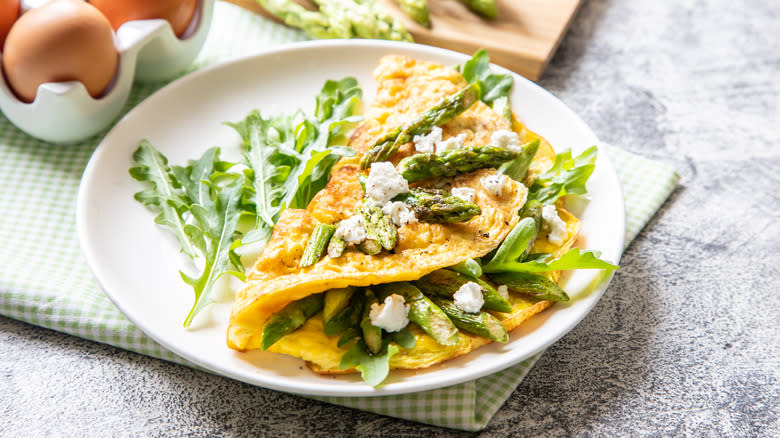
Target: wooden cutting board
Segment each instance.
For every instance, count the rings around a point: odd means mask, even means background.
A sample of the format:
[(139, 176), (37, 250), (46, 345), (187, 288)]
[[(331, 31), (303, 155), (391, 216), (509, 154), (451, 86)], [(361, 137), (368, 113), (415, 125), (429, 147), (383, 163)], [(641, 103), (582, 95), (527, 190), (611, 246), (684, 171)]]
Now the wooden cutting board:
[[(401, 12), (394, 0), (379, 0), (400, 18), (413, 37), (415, 42), (454, 50), (471, 55), (481, 48), (487, 49), (492, 61), (533, 80), (540, 78), (583, 0), (497, 0), (498, 18), (494, 20), (485, 20), (472, 13), (459, 2), (452, 0), (428, 0), (431, 20), (431, 29), (420, 26)], [(269, 16), (254, 0), (226, 0), (258, 13)], [(305, 5), (308, 0), (295, 0)]]

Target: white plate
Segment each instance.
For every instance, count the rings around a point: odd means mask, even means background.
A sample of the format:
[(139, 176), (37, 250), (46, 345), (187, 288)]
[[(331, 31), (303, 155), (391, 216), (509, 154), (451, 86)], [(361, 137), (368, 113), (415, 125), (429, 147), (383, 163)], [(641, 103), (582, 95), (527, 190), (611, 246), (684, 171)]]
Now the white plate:
[[(514, 330), (507, 344), (492, 344), (441, 365), (415, 372), (394, 371), (381, 388), (372, 388), (355, 376), (319, 376), (309, 371), (300, 360), (267, 352), (236, 353), (226, 347), (225, 332), (230, 305), (229, 298), (208, 308), (189, 331), (181, 326), (193, 300), (193, 292), (179, 277), (181, 258), (173, 240), (153, 220), (153, 214), (132, 198), (141, 186), (128, 175), (132, 154), (141, 139), (147, 138), (176, 165), (198, 157), (206, 148), (217, 145), (235, 149), (239, 140), (234, 131), (221, 122), (241, 120), (251, 109), (259, 108), (265, 115), (300, 108), (312, 113), (316, 94), (325, 80), (354, 75), (362, 86), (366, 103), (372, 101), (375, 89), (372, 73), (381, 55), (402, 54), (450, 65), (461, 64), (469, 58), (454, 52), (418, 45), (365, 40), (361, 41), (326, 41), (295, 44), (196, 72), (170, 84), (142, 102), (115, 126), (96, 150), (85, 171), (78, 196), (77, 223), (82, 251), (98, 282), (117, 307), (146, 334), (175, 353), (214, 372), (260, 386), (298, 394), (344, 396), (370, 396), (406, 393), (448, 386), (481, 377), (512, 366), (551, 345), (583, 319), (604, 292), (610, 277), (598, 271), (581, 271), (567, 277), (565, 287), (573, 298), (568, 304), (557, 304)], [(589, 182), (590, 200), (578, 207), (583, 223), (581, 247), (600, 250), (604, 258), (618, 262), (623, 248), (624, 213), (621, 189), (613, 167), (603, 152)], [(599, 142), (591, 130), (568, 107), (537, 85), (516, 75), (511, 98), (517, 115), (533, 130), (545, 136), (558, 151), (569, 148), (576, 152)]]

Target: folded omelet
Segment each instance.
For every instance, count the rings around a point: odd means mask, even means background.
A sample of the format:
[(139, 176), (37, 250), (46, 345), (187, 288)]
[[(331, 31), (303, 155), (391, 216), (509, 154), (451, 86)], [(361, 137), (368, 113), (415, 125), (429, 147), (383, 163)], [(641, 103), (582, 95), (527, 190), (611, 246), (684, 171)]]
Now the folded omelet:
[[(452, 68), (399, 56), (388, 56), (381, 59), (375, 75), (378, 86), (375, 101), (366, 109), (365, 120), (353, 134), (349, 145), (358, 152), (358, 158), (345, 158), (334, 167), (329, 183), (312, 201), (306, 210), (290, 209), (285, 211), (274, 228), (273, 235), (251, 270), (242, 290), (238, 292), (229, 323), (227, 341), (230, 348), (241, 351), (260, 348), (262, 331), (268, 318), (292, 302), (330, 289), (351, 286), (365, 286), (418, 279), (436, 270), (455, 265), (467, 259), (485, 256), (501, 243), (519, 220), (518, 211), (526, 201), (528, 190), (523, 184), (509, 180), (501, 196), (490, 195), (480, 183), (481, 178), (496, 173), (496, 169), (483, 169), (454, 177), (412, 184), (417, 187), (468, 187), (475, 191), (474, 203), (480, 207), (482, 213), (463, 223), (410, 223), (398, 228), (398, 243), (393, 251), (370, 256), (352, 248), (338, 258), (324, 257), (311, 266), (300, 268), (300, 261), (310, 236), (318, 223), (333, 224), (350, 217), (364, 195), (359, 180), (359, 157), (389, 131), (413, 119), (444, 97), (452, 95), (467, 85), (462, 75)], [(346, 350), (337, 346), (339, 336), (328, 336), (323, 331), (322, 313), (308, 319), (302, 327), (278, 340), (268, 350), (302, 358), (312, 370), (322, 373), (354, 372), (339, 369), (340, 360)], [(539, 138), (518, 121), (512, 127), (506, 119), (481, 102), (476, 102), (472, 107), (441, 127), (444, 139), (465, 133), (465, 146), (490, 144), (492, 133), (502, 129), (513, 129), (524, 143)], [(390, 368), (409, 369), (424, 368), (466, 353), (492, 341), (462, 331), (456, 345), (442, 346), (415, 325), (409, 324), (417, 343), (412, 349), (403, 349), (390, 359)], [(494, 313), (509, 332), (530, 316), (547, 308), (551, 303), (511, 293), (512, 313)], [(559, 255), (572, 246), (579, 230), (579, 220), (560, 207), (559, 214), (567, 225), (568, 237), (560, 247), (554, 247), (543, 237), (536, 240), (536, 249)], [(547, 141), (541, 140), (541, 145), (529, 172), (542, 172), (553, 164), (554, 153)], [(412, 143), (403, 146), (390, 159), (394, 163), (415, 152)], [(550, 278), (557, 279), (557, 273), (549, 273)]]

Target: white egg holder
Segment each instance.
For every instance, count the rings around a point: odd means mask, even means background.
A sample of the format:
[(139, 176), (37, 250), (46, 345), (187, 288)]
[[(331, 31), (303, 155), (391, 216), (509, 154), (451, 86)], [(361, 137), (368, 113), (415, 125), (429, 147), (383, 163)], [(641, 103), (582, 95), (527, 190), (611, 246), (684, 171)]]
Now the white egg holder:
[[(78, 81), (47, 83), (40, 84), (34, 102), (28, 103), (21, 101), (10, 88), (0, 67), (0, 109), (9, 120), (22, 130), (34, 137), (51, 143), (70, 144), (86, 139), (108, 127), (119, 115), (128, 99), (134, 80), (150, 82), (172, 79), (190, 66), (204, 44), (211, 22), (215, 0), (199, 0), (192, 22), (180, 38), (175, 35), (170, 24), (166, 20), (158, 19), (129, 21), (120, 26), (114, 36), (114, 43), (118, 53), (118, 63), (114, 78), (102, 95), (96, 98), (91, 97), (82, 83)], [(22, 14), (51, 0), (21, 0)], [(3, 60), (0, 52), (0, 65)]]

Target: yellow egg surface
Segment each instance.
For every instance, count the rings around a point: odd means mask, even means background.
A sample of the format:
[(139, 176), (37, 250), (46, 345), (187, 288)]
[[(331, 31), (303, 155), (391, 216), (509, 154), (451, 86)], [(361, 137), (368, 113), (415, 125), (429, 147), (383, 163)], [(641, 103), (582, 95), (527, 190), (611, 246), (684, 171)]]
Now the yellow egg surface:
[[(365, 194), (358, 180), (360, 155), (372, 147), (384, 134), (414, 118), (444, 97), (454, 94), (467, 85), (462, 75), (452, 68), (399, 56), (387, 56), (381, 59), (375, 73), (377, 87), (376, 98), (365, 111), (365, 121), (354, 131), (349, 145), (359, 153), (357, 157), (343, 159), (333, 168), (329, 184), (316, 195), (306, 210), (286, 210), (276, 225), (271, 238), (250, 272), (243, 288), (238, 292), (229, 323), (227, 341), (229, 348), (241, 351), (259, 348), (263, 327), (268, 317), (293, 301), (334, 288), (416, 280), (433, 271), (454, 265), (469, 258), (482, 257), (498, 246), (519, 220), (518, 211), (525, 203), (528, 190), (524, 185), (510, 180), (502, 196), (493, 196), (482, 187), (480, 179), (495, 173), (496, 169), (484, 169), (455, 177), (412, 184), (419, 187), (470, 187), (476, 192), (474, 202), (480, 206), (481, 214), (464, 223), (445, 224), (413, 223), (400, 227), (398, 244), (393, 251), (371, 256), (350, 247), (341, 257), (333, 259), (326, 255), (312, 266), (301, 268), (299, 263), (311, 233), (318, 223), (332, 224), (349, 217)], [(542, 172), (552, 165), (554, 153), (551, 145), (517, 121), (513, 124), (479, 101), (468, 110), (442, 126), (444, 139), (461, 134), (466, 134), (465, 145), (490, 144), (492, 133), (500, 129), (513, 129), (523, 142), (540, 138), (541, 144), (530, 172)], [(340, 370), (338, 365), (345, 350), (337, 346), (338, 336), (324, 335), (321, 312), (308, 319), (302, 327), (285, 336), (270, 347), (270, 351), (302, 358), (314, 372), (330, 374), (352, 372), (356, 370)], [(414, 349), (403, 349), (389, 360), (392, 369), (416, 369), (428, 367), (466, 353), (491, 341), (461, 331), (458, 345), (442, 346), (415, 325), (409, 324), (417, 340)], [(509, 298), (514, 310), (509, 314), (494, 313), (509, 331), (516, 328), (521, 322), (550, 306), (551, 302), (512, 294)], [(548, 252), (559, 253), (571, 247), (576, 239), (579, 223), (576, 217), (559, 207), (559, 213), (568, 226), (570, 236), (561, 247)], [(395, 163), (414, 152), (413, 144), (406, 144), (389, 160)], [(550, 278), (557, 279), (557, 273), (549, 273)]]

